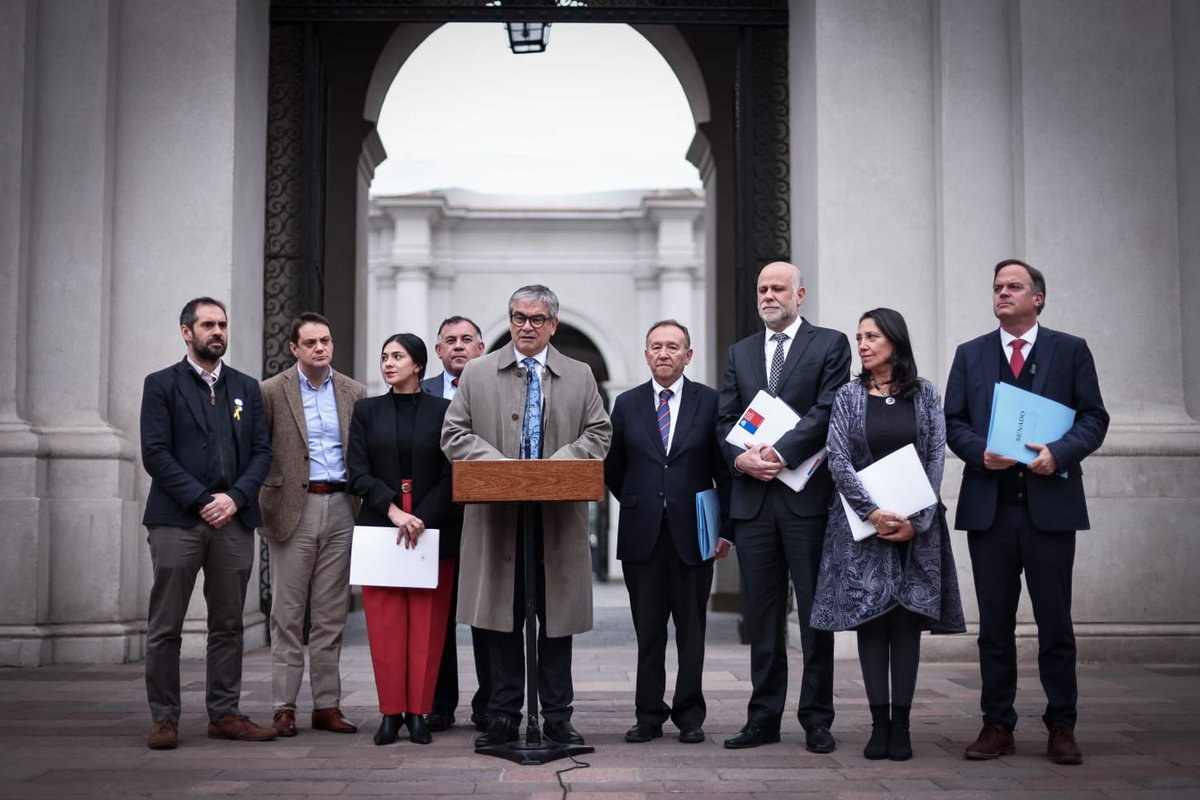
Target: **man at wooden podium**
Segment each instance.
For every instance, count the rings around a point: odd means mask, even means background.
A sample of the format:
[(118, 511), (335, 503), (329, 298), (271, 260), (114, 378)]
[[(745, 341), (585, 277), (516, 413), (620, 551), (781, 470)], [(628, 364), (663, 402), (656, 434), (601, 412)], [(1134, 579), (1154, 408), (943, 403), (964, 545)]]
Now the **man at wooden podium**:
[[(559, 300), (546, 286), (532, 285), (517, 289), (508, 304), (512, 345), (467, 363), (446, 416), (441, 447), (451, 461), (531, 458), (603, 459), (609, 450), (612, 429), (590, 367), (562, 354), (548, 343), (558, 327)], [(486, 631), (491, 689), (488, 705), (489, 728), (474, 741), (477, 748), (517, 740), (524, 699), (524, 586), (522, 521), (515, 505), (498, 503), (466, 506), (460, 561), (460, 584), (457, 620)], [(573, 725), (572, 636), (592, 628), (591, 559), (586, 502), (559, 502), (543, 506), (535, 539), (536, 593), (540, 629), (538, 636), (538, 691), (546, 738), (562, 744), (585, 744)]]

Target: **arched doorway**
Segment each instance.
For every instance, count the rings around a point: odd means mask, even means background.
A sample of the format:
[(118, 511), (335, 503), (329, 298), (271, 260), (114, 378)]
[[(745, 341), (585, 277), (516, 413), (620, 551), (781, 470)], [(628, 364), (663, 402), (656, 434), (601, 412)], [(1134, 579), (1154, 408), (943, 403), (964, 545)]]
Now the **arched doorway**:
[[(710, 362), (733, 341), (757, 328), (753, 291), (758, 268), (767, 261), (791, 258), (791, 207), (787, 24), (787, 0), (682, 6), (671, 0), (594, 0), (586, 6), (556, 6), (530, 0), (511, 0), (502, 7), (454, 0), (362, 4), (332, 0), (273, 0), (271, 7), (264, 310), (263, 373), (271, 376), (291, 363), (285, 343), (288, 321), (305, 307), (323, 310), (340, 334), (335, 366), (350, 373), (370, 346), (356, 312), (368, 302), (365, 249), (368, 192), (374, 168), (387, 157), (374, 127), (379, 102), (407, 55), (442, 22), (497, 22), (535, 19), (556, 22), (626, 23), (638, 27), (671, 65), (692, 102), (697, 131), (687, 157), (699, 169), (705, 185), (707, 254), (712, 270), (708, 288), (713, 327)], [(719, 580), (714, 606), (725, 606), (737, 583)]]

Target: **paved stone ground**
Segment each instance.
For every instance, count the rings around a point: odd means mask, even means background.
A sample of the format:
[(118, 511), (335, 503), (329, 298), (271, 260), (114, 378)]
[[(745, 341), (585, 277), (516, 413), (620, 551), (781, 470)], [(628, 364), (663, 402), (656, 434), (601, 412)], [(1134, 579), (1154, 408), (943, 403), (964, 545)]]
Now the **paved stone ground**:
[[(966, 762), (960, 755), (977, 731), (978, 672), (974, 664), (924, 664), (913, 714), (915, 758), (907, 763), (868, 762), (860, 755), (870, 726), (856, 661), (838, 661), (835, 733), (839, 739), (838, 751), (826, 756), (808, 754), (791, 705), (784, 720), (783, 742), (749, 751), (725, 751), (721, 740), (740, 727), (749, 693), (748, 650), (737, 643), (734, 615), (714, 614), (710, 619), (706, 685), (709, 713), (707, 743), (682, 746), (672, 734), (646, 745), (627, 745), (621, 735), (632, 722), (633, 670), (636, 661), (624, 591), (620, 585), (597, 586), (596, 630), (575, 640), (576, 725), (597, 749), (583, 758), (590, 766), (561, 773), (568, 795), (589, 800), (628, 800), (674, 793), (705, 798), (1200, 798), (1200, 666), (1081, 666), (1081, 696), (1084, 710), (1078, 732), (1087, 762), (1080, 767), (1057, 767), (1046, 760), (1040, 720), (1040, 691), (1032, 664), (1023, 668), (1018, 711), (1026, 716), (1017, 733), (1017, 755), (987, 763)], [(185, 712), (178, 751), (150, 752), (144, 742), (149, 726), (141, 665), (0, 669), (0, 797), (61, 798), (122, 797), (207, 798), (229, 796), (446, 798), (493, 797), (547, 799), (564, 797), (557, 772), (572, 766), (569, 761), (526, 768), (474, 754), (470, 726), (457, 725), (426, 747), (403, 740), (398, 745), (376, 748), (370, 740), (377, 721), (374, 691), (361, 616), (355, 616), (342, 666), (347, 691), (344, 706), (364, 729), (356, 736), (310, 732), (303, 712), (299, 737), (259, 745), (206, 739), (203, 710), (204, 663), (184, 662)], [(262, 724), (270, 719), (270, 654), (265, 649), (247, 655), (242, 710)], [(473, 685), (466, 631), (459, 630), (465, 702)], [(799, 652), (790, 657), (793, 676), (799, 673)]]

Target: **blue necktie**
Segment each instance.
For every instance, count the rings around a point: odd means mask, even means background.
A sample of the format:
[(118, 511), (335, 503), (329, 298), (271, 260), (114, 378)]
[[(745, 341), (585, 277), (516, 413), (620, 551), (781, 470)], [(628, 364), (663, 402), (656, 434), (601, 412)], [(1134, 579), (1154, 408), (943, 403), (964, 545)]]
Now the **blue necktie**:
[(529, 447), (527, 453), (522, 451), (521, 458), (540, 458), (541, 428), (541, 409), (542, 395), (539, 370), (537, 360), (531, 357), (521, 360), (529, 376), (522, 430), (522, 443), (528, 442)]
[(664, 452), (669, 452), (670, 428), (670, 412), (668, 402), (673, 395), (673, 391), (669, 389), (664, 389), (659, 392), (660, 401), (657, 411), (657, 421)]

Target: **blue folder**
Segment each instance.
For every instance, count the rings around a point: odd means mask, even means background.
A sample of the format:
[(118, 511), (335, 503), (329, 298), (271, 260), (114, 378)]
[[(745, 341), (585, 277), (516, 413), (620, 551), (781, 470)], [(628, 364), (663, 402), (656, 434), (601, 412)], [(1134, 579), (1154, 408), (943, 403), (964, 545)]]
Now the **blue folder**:
[(997, 454), (1009, 457), (1027, 465), (1037, 457), (1037, 452), (1027, 448), (1025, 444), (1047, 444), (1059, 440), (1073, 425), (1075, 417), (1074, 409), (1006, 383), (998, 382), (995, 386), (987, 440), (987, 449)]
[(701, 555), (704, 560), (711, 559), (715, 554), (717, 541), (720, 531), (720, 511), (718, 495), (715, 487), (695, 494), (698, 542)]

